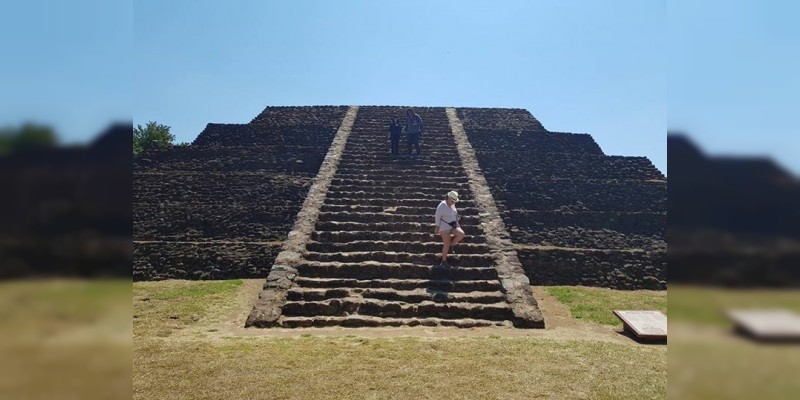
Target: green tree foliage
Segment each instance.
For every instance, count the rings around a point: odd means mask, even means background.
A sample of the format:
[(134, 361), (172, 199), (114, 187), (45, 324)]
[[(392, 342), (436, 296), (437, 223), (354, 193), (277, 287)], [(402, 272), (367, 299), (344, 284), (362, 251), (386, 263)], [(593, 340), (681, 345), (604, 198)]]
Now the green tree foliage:
[(27, 123), (19, 127), (9, 127), (0, 129), (0, 156), (11, 154), (16, 152), (44, 148), (51, 148), (56, 146), (58, 141), (55, 133), (51, 127), (31, 123)]
[(133, 131), (133, 151), (134, 155), (138, 155), (143, 151), (150, 148), (161, 147), (171, 147), (176, 137), (170, 133), (170, 127), (166, 125), (160, 124), (154, 121), (149, 121), (144, 128), (141, 125), (137, 124)]

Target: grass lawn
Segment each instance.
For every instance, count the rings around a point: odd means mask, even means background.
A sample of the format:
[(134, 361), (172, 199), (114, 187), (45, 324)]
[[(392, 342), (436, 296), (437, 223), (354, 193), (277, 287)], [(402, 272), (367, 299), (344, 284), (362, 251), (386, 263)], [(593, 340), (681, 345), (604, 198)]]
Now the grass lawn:
[(483, 398), (630, 399), (664, 398), (666, 391), (667, 346), (646, 346), (623, 340), (562, 339), (536, 336), (537, 332), (521, 337), (504, 336), (504, 330), (494, 330), (483, 336), (462, 334), (452, 329), (440, 337), (385, 336), (372, 338), (359, 329), (343, 329), (333, 334), (310, 330), (291, 331), (289, 337), (274, 334), (242, 335), (224, 328), (230, 323), (241, 324), (239, 320), (231, 321), (231, 315), (241, 315), (250, 306), (241, 300), (255, 295), (240, 281), (189, 282), (185, 281), (134, 283), (134, 360), (133, 397), (139, 399), (216, 399), (220, 398), (333, 399)]
[(563, 341), (510, 338), (362, 338), (346, 337), (242, 338), (221, 341), (199, 341), (136, 340), (134, 354), (134, 398), (149, 399), (290, 398), (304, 399), (415, 398), (546, 398), (587, 399), (663, 398), (666, 390), (666, 349), (586, 341)]
[(669, 289), (670, 325), (669, 366), (669, 394), (675, 398), (688, 399), (800, 399), (800, 381), (797, 377), (800, 370), (800, 347), (796, 344), (769, 344), (754, 342), (733, 333), (732, 325), (724, 316), (724, 310), (730, 308), (785, 308), (800, 312), (800, 293), (796, 290), (752, 290), (683, 286), (672, 285)]
[(613, 314), (612, 310), (659, 310), (667, 314), (667, 291), (652, 291), (648, 290), (622, 291), (603, 288), (570, 286), (547, 287), (547, 291), (561, 302), (569, 306), (570, 312), (574, 318), (617, 327), (622, 327), (621, 321)]
[(123, 280), (95, 281), (69, 280), (23, 280), (0, 282), (0, 398), (29, 398), (33, 399), (56, 398), (104, 399), (129, 398), (132, 391), (131, 302), (131, 282)]
[(732, 308), (782, 308), (800, 312), (800, 291), (793, 289), (726, 289), (722, 288), (683, 286), (674, 285), (669, 288), (669, 305), (673, 319), (694, 323), (728, 327), (730, 324), (724, 314), (725, 309)]

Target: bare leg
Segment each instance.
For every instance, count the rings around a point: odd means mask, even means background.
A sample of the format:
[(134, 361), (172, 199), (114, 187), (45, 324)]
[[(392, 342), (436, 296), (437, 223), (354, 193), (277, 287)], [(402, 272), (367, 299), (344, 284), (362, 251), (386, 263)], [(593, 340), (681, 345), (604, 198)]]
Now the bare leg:
[(454, 236), (452, 240), (451, 245), (454, 245), (460, 242), (465, 238), (465, 234), (463, 230), (460, 228), (458, 228), (452, 231), (453, 235)]
[(447, 256), (449, 251), (451, 239), (450, 237), (450, 233), (448, 232), (449, 233), (444, 233), (439, 236), (441, 236), (443, 241), (442, 256), (442, 262), (445, 263), (447, 262)]

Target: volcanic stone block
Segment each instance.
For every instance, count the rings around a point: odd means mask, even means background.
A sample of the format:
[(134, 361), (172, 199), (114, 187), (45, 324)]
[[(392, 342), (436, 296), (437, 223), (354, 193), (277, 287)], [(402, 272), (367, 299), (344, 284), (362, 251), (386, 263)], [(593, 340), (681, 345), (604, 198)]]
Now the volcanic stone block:
[(494, 197), (508, 209), (518, 208), (532, 210), (610, 211), (650, 211), (657, 212), (666, 210), (666, 184), (662, 182), (620, 181), (546, 180), (538, 180), (534, 181), (523, 178), (508, 178), (504, 180), (494, 177), (486, 180), (492, 188)]
[(338, 127), (340, 124), (349, 107), (345, 106), (283, 106), (281, 107), (267, 107), (250, 122), (254, 124), (265, 124), (273, 126), (302, 125), (317, 125), (333, 127)]
[(458, 116), (467, 131), (474, 129), (507, 129), (517, 131), (521, 130), (536, 131), (545, 131), (545, 129), (539, 121), (529, 112), (523, 109), (491, 108), (458, 108), (457, 111)]
[(273, 246), (243, 243), (204, 243), (200, 244), (173, 242), (158, 242), (156, 243), (134, 243), (134, 258), (133, 277), (134, 281), (149, 280), (178, 279), (210, 280), (252, 278), (262, 278), (268, 275), (270, 269), (280, 249), (277, 245)]
[(533, 231), (519, 228), (509, 223), (512, 239), (517, 243), (527, 243), (548, 246), (593, 249), (637, 249), (666, 251), (666, 242), (663, 237), (657, 235), (653, 236), (639, 235), (630, 233), (626, 234), (607, 229), (601, 230), (591, 230), (578, 227), (569, 226)]
[(657, 236), (663, 240), (666, 234), (667, 214), (663, 212), (636, 212), (614, 211), (599, 212), (585, 211), (572, 211), (568, 210), (560, 211), (512, 209), (503, 211), (503, 219), (506, 224), (515, 227), (534, 233), (544, 230), (557, 229), (567, 227), (578, 227), (593, 230), (612, 230), (624, 234), (630, 234), (652, 236)]
[(177, 240), (181, 241), (226, 240), (273, 241), (284, 240), (292, 225), (310, 185), (309, 178), (280, 176), (187, 174), (136, 174), (134, 178), (135, 195), (134, 200), (134, 237), (138, 240)]
[(539, 131), (524, 130), (519, 131), (504, 129), (476, 129), (467, 131), (470, 141), (477, 152), (486, 150), (535, 153), (569, 153), (603, 155), (603, 152), (591, 136), (587, 134)]
[[(590, 180), (665, 180), (665, 178), (646, 157), (637, 157), (608, 156), (592, 154), (585, 154), (536, 152), (532, 149), (526, 150), (515, 149), (501, 150), (487, 150), (477, 150), (480, 166), (486, 176), (511, 177), (523, 176), (530, 179), (553, 179), (560, 178)], [(515, 162), (508, 162), (509, 158)]]
[(168, 203), (195, 202), (200, 201), (207, 204), (224, 204), (235, 205), (242, 202), (275, 205), (285, 205), (290, 206), (303, 199), (309, 185), (310, 179), (303, 177), (258, 175), (214, 174), (191, 173), (193, 174), (134, 174), (134, 181), (135, 202), (161, 202)]
[(519, 258), (530, 280), (539, 285), (573, 285), (598, 286), (624, 290), (641, 289), (666, 290), (666, 276), (667, 268), (665, 251), (655, 251), (651, 252), (615, 250), (582, 251), (538, 249), (518, 250)]
[(176, 172), (180, 171), (203, 172), (246, 172), (283, 173), (313, 177), (319, 169), (326, 152), (319, 147), (274, 145), (266, 147), (260, 146), (188, 147), (176, 147), (165, 149), (152, 149), (134, 161), (134, 172)]
[(797, 287), (800, 282), (800, 252), (796, 249), (787, 252), (771, 251), (758, 251), (746, 252), (738, 250), (724, 251), (673, 251), (670, 246), (669, 256), (670, 272), (669, 279), (673, 282), (686, 282), (696, 284), (723, 285), (737, 287)]
[(195, 146), (240, 146), (247, 145), (270, 146), (309, 146), (330, 144), (336, 132), (336, 126), (327, 125), (303, 125), (273, 126), (265, 124), (207, 124), (206, 128), (199, 134), (197, 139), (191, 144)]

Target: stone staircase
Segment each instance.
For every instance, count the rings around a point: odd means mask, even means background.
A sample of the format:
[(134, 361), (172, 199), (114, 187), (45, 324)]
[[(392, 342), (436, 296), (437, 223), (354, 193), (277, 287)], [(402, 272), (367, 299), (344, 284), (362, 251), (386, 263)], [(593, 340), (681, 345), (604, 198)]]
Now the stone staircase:
[[(416, 108), (425, 125), (421, 156), (408, 156), (404, 134), (399, 156), (390, 154), (387, 127), (391, 116), (398, 115), (404, 121), (405, 109), (398, 107), (360, 107), (306, 247), (291, 267), (274, 268), (259, 299), (280, 304), (280, 310), (266, 313), (257, 305), (247, 322), (248, 326), (312, 327), (333, 326), (359, 327), (372, 326), (454, 326), (459, 327), (510, 326), (543, 327), (543, 321), (518, 323), (498, 274), (495, 257), (484, 233), (477, 205), (459, 155), (445, 108)], [(441, 238), (433, 234), (433, 215), (435, 208), (449, 190), (458, 190), (461, 200), (457, 205), (467, 237), (449, 258), (450, 267), (440, 267)]]

